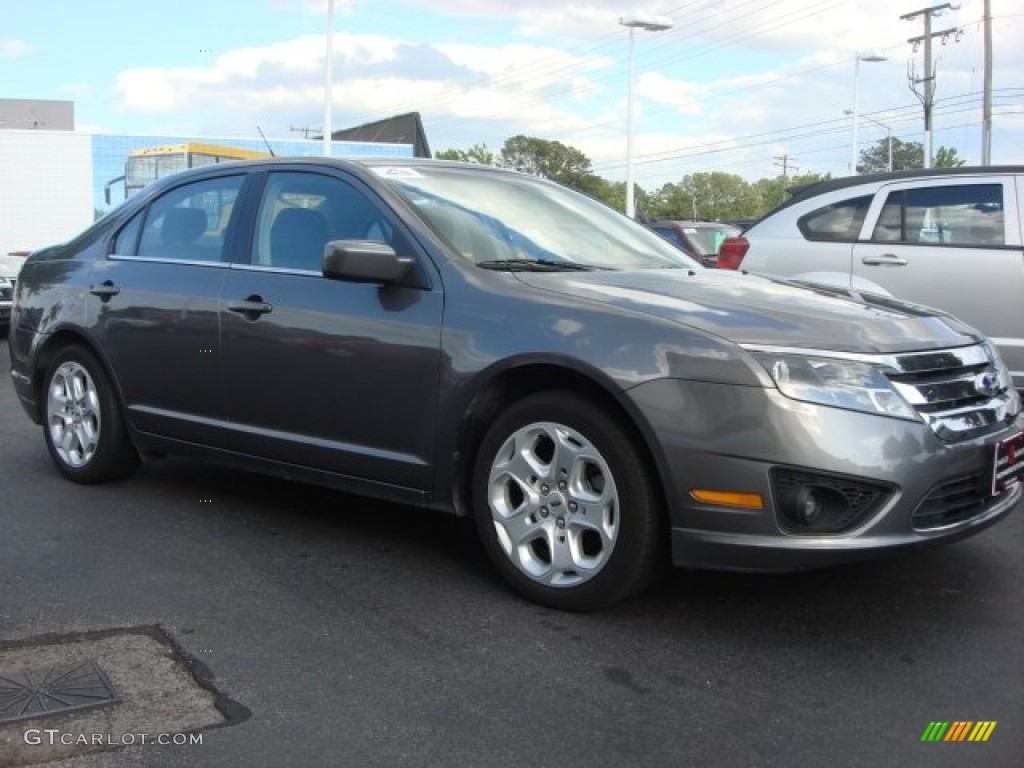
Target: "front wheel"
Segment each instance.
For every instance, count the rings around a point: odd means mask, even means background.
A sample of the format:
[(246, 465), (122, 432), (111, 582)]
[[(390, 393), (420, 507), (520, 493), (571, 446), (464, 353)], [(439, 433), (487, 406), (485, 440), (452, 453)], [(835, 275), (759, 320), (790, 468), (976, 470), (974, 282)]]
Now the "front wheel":
[(44, 432), (48, 450), (58, 470), (68, 479), (81, 483), (95, 483), (118, 479), (130, 474), (138, 465), (139, 457), (128, 438), (117, 399), (110, 380), (102, 366), (93, 354), (81, 347), (73, 346), (60, 351), (52, 361), (45, 380), (44, 397)]
[(593, 401), (570, 392), (546, 392), (519, 401), (498, 417), (484, 437), (474, 466), (473, 503), (476, 524), (485, 549), (503, 576), (517, 591), (533, 601), (559, 609), (583, 611), (600, 609), (639, 591), (648, 585), (660, 568), (661, 502), (652, 472), (632, 435)]

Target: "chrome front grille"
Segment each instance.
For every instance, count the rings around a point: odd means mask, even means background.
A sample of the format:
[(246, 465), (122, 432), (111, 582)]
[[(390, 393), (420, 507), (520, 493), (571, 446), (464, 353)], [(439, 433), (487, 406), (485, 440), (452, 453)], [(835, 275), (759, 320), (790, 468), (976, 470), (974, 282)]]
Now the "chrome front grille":
[(949, 442), (963, 441), (997, 431), (1020, 412), (1020, 399), (1005, 368), (983, 344), (958, 349), (897, 355), (887, 360), (886, 374), (896, 389), (918, 412), (940, 439)]

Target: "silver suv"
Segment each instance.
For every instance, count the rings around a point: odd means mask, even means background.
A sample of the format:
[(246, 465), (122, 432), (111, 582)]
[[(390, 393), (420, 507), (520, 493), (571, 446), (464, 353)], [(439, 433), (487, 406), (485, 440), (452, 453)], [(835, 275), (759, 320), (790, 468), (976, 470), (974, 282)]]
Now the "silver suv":
[(890, 295), (944, 310), (982, 331), (998, 346), (1018, 388), (1024, 388), (1024, 248), (1022, 244), (1021, 196), (1024, 192), (1024, 166), (920, 170), (830, 180), (804, 188), (737, 238), (724, 241), (718, 260), (718, 267), (774, 274)]

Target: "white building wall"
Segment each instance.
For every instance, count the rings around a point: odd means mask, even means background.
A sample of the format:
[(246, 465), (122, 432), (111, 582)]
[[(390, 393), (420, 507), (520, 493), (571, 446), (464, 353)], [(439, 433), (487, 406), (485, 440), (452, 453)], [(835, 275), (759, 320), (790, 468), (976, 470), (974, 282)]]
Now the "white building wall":
[(66, 241), (93, 222), (92, 136), (65, 131), (20, 130), (0, 130), (0, 254), (23, 250), (30, 250)]

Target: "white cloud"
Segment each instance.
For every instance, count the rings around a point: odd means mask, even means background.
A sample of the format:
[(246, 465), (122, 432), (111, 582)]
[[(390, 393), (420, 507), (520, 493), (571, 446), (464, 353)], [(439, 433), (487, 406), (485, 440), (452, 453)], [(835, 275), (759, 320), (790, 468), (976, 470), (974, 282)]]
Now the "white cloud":
[[(860, 65), (860, 111), (892, 125), (896, 134), (918, 141), (920, 108), (907, 86), (906, 63), (922, 60), (905, 41), (922, 30), (920, 22), (901, 22), (898, 15), (919, 9), (919, 0), (750, 0), (744, 3), (698, 2), (687, 5), (684, 19), (677, 3), (649, 3), (645, 11), (677, 16), (675, 29), (655, 34), (636, 33), (635, 132), (639, 174), (670, 181), (695, 168), (751, 166), (753, 175), (771, 175), (773, 155), (793, 155), (803, 170), (843, 172), (848, 159), (849, 121), (842, 112), (852, 105), (854, 50), (883, 49), (888, 62)], [(420, 39), (335, 33), (334, 126), (348, 126), (408, 111), (421, 111), (434, 149), (483, 143), (495, 149), (517, 132), (564, 142), (582, 149), (609, 178), (621, 177), (624, 150), (626, 33), (616, 20), (628, 5), (606, 0), (562, 4), (543, 0), (407, 0), (405, 4), (429, 8), (451, 19)], [(226, 51), (202, 67), (152, 67), (123, 70), (116, 82), (121, 110), (151, 117), (196, 134), (238, 133), (257, 123), (282, 136), (291, 125), (319, 125), (323, 102), (323, 38), (315, 34), (271, 44)], [(938, 48), (940, 98), (980, 93), (979, 0), (965, 0), (964, 8), (935, 21), (965, 26), (962, 42)], [(1020, 137), (1020, 128), (1010, 116), (1023, 103), (1024, 59), (1013, 42), (1020, 37), (1021, 23), (1009, 10), (1009, 0), (996, 0), (996, 87), (1002, 90), (996, 137)], [(492, 29), (495, 18), (520, 37), (468, 36), (465, 29)], [(337, 7), (357, 18), (374, 10), (369, 1), (338, 2)], [(323, 13), (323, 1), (267, 0), (274, 4)], [(861, 137), (873, 141), (879, 128), (862, 126)], [(939, 112), (939, 128), (952, 124)], [(447, 37), (437, 29), (457, 30)]]
[[(558, 95), (563, 94), (566, 102), (581, 103), (597, 89), (587, 74), (607, 66), (610, 61), (598, 56), (578, 57), (553, 48), (515, 44), (494, 48), (466, 44), (418, 45), (382, 36), (336, 34), (333, 104), (351, 124), (414, 109), (424, 111), (433, 120), (477, 120), (522, 126), (522, 130), (548, 131), (585, 128), (587, 119), (560, 107)], [(275, 115), (281, 124), (302, 121), (301, 114), (316, 115), (323, 102), (323, 39), (317, 36), (308, 36), (262, 47), (253, 47), (224, 52), (208, 66), (177, 68), (146, 67), (121, 71), (116, 84), (122, 110), (135, 113), (192, 114), (216, 124), (230, 118), (249, 126), (255, 119), (267, 124), (267, 115)], [(194, 130), (215, 130), (211, 125), (199, 125)]]
[(34, 50), (33, 46), (24, 40), (14, 39), (0, 40), (0, 57), (9, 58), (21, 57), (29, 54)]

